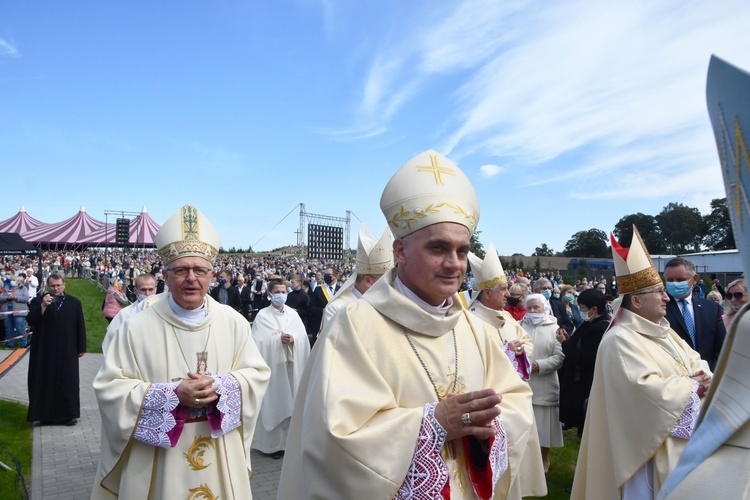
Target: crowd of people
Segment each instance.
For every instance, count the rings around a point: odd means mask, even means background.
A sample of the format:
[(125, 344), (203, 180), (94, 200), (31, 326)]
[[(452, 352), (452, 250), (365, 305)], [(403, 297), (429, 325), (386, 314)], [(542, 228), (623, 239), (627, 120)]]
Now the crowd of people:
[[(384, 192), (380, 205), (390, 224), (379, 240), (362, 225), (355, 260), (346, 262), (218, 254), (219, 238), (211, 223), (191, 205), (184, 206), (158, 231), (156, 251), (129, 253), (92, 251), (47, 253), (40, 268), (29, 262), (7, 260), (0, 299), (11, 340), (27, 341), (25, 318), (34, 330), (29, 389), (29, 420), (46, 425), (75, 425), (79, 416), (77, 360), (87, 349), (81, 302), (65, 293), (65, 276), (106, 278), (107, 292), (101, 311), (109, 324), (102, 346), (104, 361), (94, 383), (102, 417), (102, 452), (92, 498), (169, 498), (198, 492), (207, 497), (250, 498), (251, 448), (284, 460), (278, 498), (353, 498), (364, 490), (379, 498), (516, 498), (546, 495), (551, 448), (563, 446), (563, 430), (576, 428), (582, 442), (572, 492), (573, 498), (641, 498), (658, 491), (690, 438), (734, 312), (749, 300), (744, 279), (705, 293), (692, 262), (678, 257), (668, 262), (662, 279), (637, 233), (629, 250), (612, 241), (615, 275), (566, 283), (559, 273), (505, 272), (493, 244), (481, 259), (469, 251), (469, 238), (478, 221), (478, 202), (471, 186), (455, 164), (434, 152), (426, 152), (400, 168)], [(443, 184), (424, 181), (426, 164), (440, 165), (453, 176)], [(452, 210), (421, 209), (450, 198)], [(626, 419), (631, 410), (639, 412), (638, 419)]]

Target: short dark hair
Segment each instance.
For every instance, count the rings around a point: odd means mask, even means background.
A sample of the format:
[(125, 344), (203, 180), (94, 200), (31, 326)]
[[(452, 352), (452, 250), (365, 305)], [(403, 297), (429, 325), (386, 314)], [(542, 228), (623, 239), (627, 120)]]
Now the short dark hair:
[(665, 266), (665, 269), (674, 267), (683, 266), (689, 271), (694, 274), (696, 273), (695, 265), (690, 261), (684, 258), (680, 257), (676, 257), (668, 261)]
[(270, 293), (273, 288), (278, 285), (284, 286), (285, 290), (287, 288), (284, 284), (283, 280), (282, 280), (278, 278), (273, 278), (269, 280), (268, 279), (267, 288), (268, 292)]
[(634, 294), (632, 293), (627, 293), (622, 296), (622, 298), (621, 307), (628, 310), (632, 311), (632, 298)]
[(63, 276), (57, 273), (53, 273), (48, 276), (47, 281), (47, 285), (49, 285), (50, 281), (53, 280), (57, 281), (58, 280), (62, 280), (63, 283), (65, 283), (65, 280)]
[(588, 309), (596, 307), (599, 314), (604, 313), (606, 308), (606, 299), (604, 294), (595, 289), (588, 289), (581, 292), (577, 301), (579, 305), (585, 305)]

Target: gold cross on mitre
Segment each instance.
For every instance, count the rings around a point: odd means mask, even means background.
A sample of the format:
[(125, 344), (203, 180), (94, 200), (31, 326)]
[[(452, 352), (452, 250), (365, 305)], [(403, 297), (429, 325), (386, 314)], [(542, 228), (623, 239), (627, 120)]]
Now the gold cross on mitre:
[(432, 172), (435, 178), (436, 184), (444, 184), (442, 174), (454, 175), (454, 170), (450, 168), (441, 166), (436, 155), (430, 155), (431, 165), (417, 165), (417, 172)]
[(375, 248), (375, 252), (379, 255), (383, 253), (384, 252), (384, 248), (382, 244), (379, 243)]

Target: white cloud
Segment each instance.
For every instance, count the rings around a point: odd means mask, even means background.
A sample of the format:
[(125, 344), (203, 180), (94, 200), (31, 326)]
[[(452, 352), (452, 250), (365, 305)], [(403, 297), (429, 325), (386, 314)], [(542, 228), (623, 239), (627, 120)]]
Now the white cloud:
[(412, 19), (397, 41), (383, 43), (368, 72), (360, 111), (365, 116), (381, 118), (381, 126), (389, 126), (409, 100), (430, 99), (430, 86), (435, 80), (443, 91), (439, 97), (450, 120), (434, 126), (443, 139), (437, 148), (456, 158), (476, 157), (480, 163), (502, 158), (506, 170), (526, 176), (529, 184), (552, 184), (572, 194), (577, 182), (598, 178), (600, 185), (596, 196), (604, 198), (648, 198), (679, 195), (689, 198), (721, 194), (722, 184), (705, 102), (705, 78), (710, 54), (714, 52), (740, 67), (750, 68), (750, 56), (742, 48), (750, 45), (750, 3), (737, 0), (722, 1), (720, 6), (700, 2), (610, 3), (582, 0), (546, 3), (543, 10), (526, 1), (508, 2), (485, 1), (450, 4), (450, 10), (436, 10), (416, 24)]
[(10, 42), (4, 39), (0, 38), (0, 56), (18, 57), (19, 56), (17, 48)]
[(483, 177), (487, 178), (491, 178), (501, 173), (506, 169), (497, 165), (491, 164), (485, 164), (480, 167), (480, 172)]

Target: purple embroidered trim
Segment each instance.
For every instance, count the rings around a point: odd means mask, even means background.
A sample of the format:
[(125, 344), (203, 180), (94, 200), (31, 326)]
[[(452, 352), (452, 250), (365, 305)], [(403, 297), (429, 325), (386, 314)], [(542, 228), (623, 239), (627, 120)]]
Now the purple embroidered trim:
[(530, 376), (530, 364), (526, 355), (525, 351), (520, 355), (512, 351), (510, 344), (503, 344), (503, 350), (509, 359), (513, 367), (523, 380), (529, 380)]
[(688, 439), (691, 437), (696, 425), (700, 411), (701, 403), (700, 399), (697, 394), (699, 383), (693, 379), (693, 391), (687, 404), (683, 412), (679, 418), (675, 426), (670, 433), (671, 436), (684, 439)]
[(211, 432), (211, 436), (215, 439), (240, 426), (242, 415), (242, 406), (241, 387), (238, 381), (230, 374), (221, 374), (215, 376), (213, 386), (217, 388), (218, 400), (209, 406), (207, 416)]
[(395, 496), (396, 499), (432, 500), (441, 498), (441, 492), (449, 479), (449, 473), (446, 465), (441, 455), (441, 451), (448, 433), (435, 418), (434, 411), (437, 403), (430, 403), (425, 406), (416, 448), (411, 466), (405, 479)]
[(167, 448), (173, 447), (179, 439), (184, 421), (176, 419), (176, 410), (179, 404), (179, 400), (176, 394), (176, 389), (180, 382), (158, 383), (152, 384), (146, 394), (137, 425), (133, 437), (137, 440), (149, 445)]
[(493, 419), (492, 425), (498, 432), (494, 439), (489, 456), (489, 461), (492, 471), (493, 493), (494, 498), (494, 488), (498, 480), (508, 470), (508, 454), (506, 433), (502, 419), (498, 416)]

